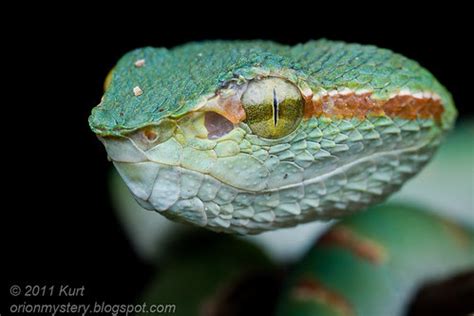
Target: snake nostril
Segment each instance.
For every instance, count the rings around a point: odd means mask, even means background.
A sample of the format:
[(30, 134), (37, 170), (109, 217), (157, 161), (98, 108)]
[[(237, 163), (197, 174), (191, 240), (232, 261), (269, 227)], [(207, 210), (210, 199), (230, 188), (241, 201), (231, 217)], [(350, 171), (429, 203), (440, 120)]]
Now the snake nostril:
[(173, 136), (174, 132), (176, 128), (176, 123), (171, 120), (163, 120), (157, 125), (150, 125), (137, 130), (127, 135), (127, 137), (131, 139), (136, 146), (145, 151), (150, 149), (166, 141)]
[(154, 130), (152, 129), (147, 129), (143, 131), (143, 134), (147, 141), (148, 140), (150, 142), (154, 142), (156, 141), (158, 137), (158, 133)]
[(216, 139), (225, 135), (233, 130), (234, 126), (231, 122), (221, 115), (215, 112), (205, 112), (205, 126), (208, 132), (208, 139)]

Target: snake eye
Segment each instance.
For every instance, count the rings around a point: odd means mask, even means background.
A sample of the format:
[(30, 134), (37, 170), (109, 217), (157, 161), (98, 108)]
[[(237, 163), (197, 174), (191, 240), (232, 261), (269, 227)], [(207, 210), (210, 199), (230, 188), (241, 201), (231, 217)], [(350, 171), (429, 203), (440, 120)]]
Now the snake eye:
[(270, 77), (260, 80), (256, 80), (250, 81), (246, 90), (242, 96), (241, 101), (246, 114), (246, 121), (253, 133), (261, 137), (274, 139), (288, 135), (297, 128), (303, 117), (304, 101), (298, 88), (293, 84), (281, 78)]

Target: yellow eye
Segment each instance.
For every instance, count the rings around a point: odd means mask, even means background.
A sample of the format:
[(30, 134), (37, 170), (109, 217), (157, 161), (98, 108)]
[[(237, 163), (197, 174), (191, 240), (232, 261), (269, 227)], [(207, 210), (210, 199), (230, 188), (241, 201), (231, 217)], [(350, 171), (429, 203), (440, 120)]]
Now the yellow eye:
[(304, 100), (298, 88), (293, 84), (283, 79), (274, 77), (271, 77), (260, 80), (251, 80), (242, 96), (241, 101), (246, 114), (246, 121), (253, 133), (261, 137), (274, 139), (283, 137), (294, 131), (298, 126), (303, 118)]

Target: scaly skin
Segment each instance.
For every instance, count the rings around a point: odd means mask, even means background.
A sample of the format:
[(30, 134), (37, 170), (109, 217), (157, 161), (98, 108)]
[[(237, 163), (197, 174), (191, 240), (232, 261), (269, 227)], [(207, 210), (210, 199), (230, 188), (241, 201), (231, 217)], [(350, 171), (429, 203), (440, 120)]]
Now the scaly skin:
[[(318, 219), (323, 220), (349, 214), (382, 200), (397, 189), (427, 163), (445, 133), (454, 123), (456, 112), (450, 95), (431, 74), (416, 63), (390, 51), (374, 47), (321, 40), (291, 47), (264, 41), (240, 41), (191, 43), (170, 50), (150, 48), (137, 49), (125, 55), (111, 72), (103, 99), (93, 111), (89, 121), (91, 128), (104, 144), (109, 156), (139, 203), (146, 208), (156, 210), (166, 217), (223, 232), (256, 233)], [(285, 82), (297, 87), (304, 107), (304, 117), (294, 130), (287, 135), (270, 139), (256, 135), (249, 124), (242, 96), (252, 83), (266, 79), (275, 79), (277, 83)], [(213, 138), (206, 122), (208, 112), (218, 113), (233, 128), (227, 134)]]
[(423, 283), (452, 277), (456, 274), (474, 269), (474, 232), (443, 219), (429, 214), (416, 208), (396, 205), (385, 205), (353, 216), (332, 227), (316, 244), (296, 266), (290, 274), (279, 304), (277, 315), (359, 316), (386, 316), (405, 315), (409, 304), (416, 292)]

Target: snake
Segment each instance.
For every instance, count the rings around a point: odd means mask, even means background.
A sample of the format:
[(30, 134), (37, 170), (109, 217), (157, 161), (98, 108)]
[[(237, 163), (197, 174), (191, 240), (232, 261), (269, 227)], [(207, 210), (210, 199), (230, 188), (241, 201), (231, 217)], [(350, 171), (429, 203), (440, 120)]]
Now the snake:
[(365, 209), (386, 199), (427, 164), (446, 134), (454, 125), (457, 112), (451, 95), (430, 72), (416, 62), (389, 50), (376, 47), (322, 39), (292, 46), (261, 40), (239, 41), (207, 41), (187, 43), (170, 49), (147, 47), (133, 50), (122, 57), (106, 77), (104, 95), (89, 117), (90, 128), (104, 145), (108, 156), (138, 203), (146, 209), (153, 210), (174, 221), (188, 223), (219, 232), (253, 234), (317, 220), (337, 219)]
[(474, 292), (474, 229), (434, 214), (432, 210), (412, 205), (389, 202), (373, 207), (338, 221), (307, 247), (306, 253), (285, 268), (269, 259), (266, 252), (245, 240), (231, 235), (216, 236), (203, 230), (190, 230), (189, 234), (178, 234), (173, 241), (161, 247), (165, 254), (164, 258), (152, 262), (158, 265), (157, 271), (140, 297), (142, 301), (176, 303), (179, 315), (217, 316), (248, 315), (251, 309), (259, 315), (296, 316), (347, 316), (468, 315), (474, 311), (472, 296)]
[[(362, 315), (366, 316), (425, 315), (466, 315), (474, 311), (474, 305), (468, 297), (472, 297), (474, 274), (474, 229), (433, 214), (426, 210), (413, 205), (384, 203), (340, 221), (329, 229), (307, 252), (290, 272), (279, 300), (276, 315), (281, 316), (293, 315), (344, 316)], [(415, 313), (414, 308), (424, 288), (457, 279), (457, 287), (441, 287), (436, 298), (434, 286), (430, 292), (428, 309), (422, 312)], [(466, 301), (462, 298), (460, 280), (465, 275)], [(449, 299), (453, 301), (452, 306), (446, 306)]]

